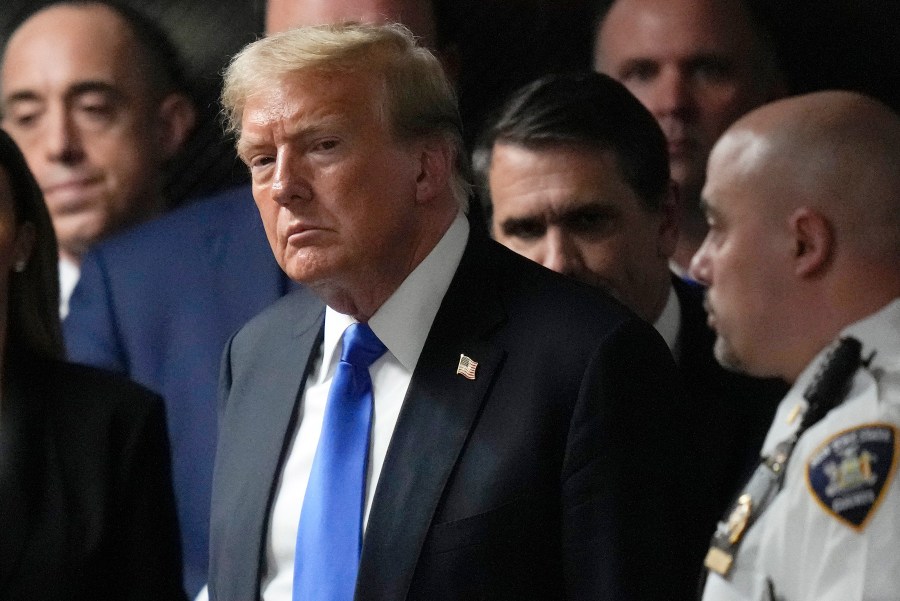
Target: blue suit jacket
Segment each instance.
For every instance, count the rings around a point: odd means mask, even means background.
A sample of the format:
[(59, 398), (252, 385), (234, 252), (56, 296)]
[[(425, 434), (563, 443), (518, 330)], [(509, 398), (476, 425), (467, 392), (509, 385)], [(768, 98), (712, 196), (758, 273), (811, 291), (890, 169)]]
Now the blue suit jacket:
[(186, 590), (193, 596), (206, 581), (211, 479), (216, 441), (216, 393), (220, 355), (229, 336), (250, 318), (284, 294), (291, 286), (274, 259), (248, 187), (239, 188), (191, 205), (95, 246), (83, 261), (80, 281), (72, 296), (70, 313), (64, 324), (67, 348), (71, 360), (119, 371), (162, 395), (166, 404), (173, 460), (173, 476), (182, 535)]

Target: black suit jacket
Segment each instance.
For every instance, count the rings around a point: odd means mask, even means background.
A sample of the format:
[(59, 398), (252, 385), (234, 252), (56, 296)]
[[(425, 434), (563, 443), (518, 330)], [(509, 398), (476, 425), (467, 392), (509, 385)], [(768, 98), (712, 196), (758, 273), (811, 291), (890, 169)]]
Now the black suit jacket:
[[(680, 537), (672, 516), (682, 509), (677, 483), (682, 467), (674, 365), (665, 345), (654, 330), (607, 296), (552, 272), (473, 234), (456, 274), (436, 316), (416, 368), (389, 447), (368, 520), (355, 600), (592, 599), (686, 599), (677, 547)], [(298, 405), (311, 357), (321, 339), (323, 306), (309, 291), (290, 294), (244, 327), (225, 348), (220, 395), (220, 434), (213, 486), (210, 581), (212, 600), (251, 601), (258, 598), (270, 511), (285, 456), (296, 425)], [(478, 361), (475, 381), (455, 374), (461, 352)]]
[(712, 354), (716, 334), (707, 326), (707, 314), (703, 306), (703, 287), (673, 276), (673, 285), (681, 307), (681, 324), (676, 346), (677, 363), (684, 385), (687, 402), (684, 409), (684, 418), (691, 432), (692, 453), (697, 457), (692, 477), (690, 509), (686, 517), (690, 525), (685, 527), (690, 537), (686, 546), (696, 568), (696, 576), (700, 578), (702, 562), (717, 521), (721, 519), (758, 460), (764, 438), (772, 422), (778, 404), (787, 392), (788, 386), (782, 380), (753, 378), (722, 368)]
[(160, 398), (135, 384), (94, 369), (55, 361), (30, 358), (12, 361), (6, 370), (0, 419), (0, 599), (6, 601), (183, 600), (178, 533), (171, 482), (163, 406)]

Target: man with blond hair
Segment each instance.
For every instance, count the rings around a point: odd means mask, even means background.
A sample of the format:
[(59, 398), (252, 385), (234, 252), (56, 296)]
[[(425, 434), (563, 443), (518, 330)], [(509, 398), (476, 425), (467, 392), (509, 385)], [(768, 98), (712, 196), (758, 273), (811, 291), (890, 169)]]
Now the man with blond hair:
[[(121, 372), (163, 395), (170, 420), (174, 475), (184, 547), (186, 589), (192, 597), (205, 585), (208, 560), (209, 505), (216, 436), (216, 395), (219, 361), (225, 341), (241, 325), (294, 287), (273, 259), (248, 186), (242, 186), (193, 203), (96, 246), (84, 257), (81, 281), (72, 296), (71, 313), (64, 323), (67, 351), (73, 360)], [(435, 30), (430, 3), (407, 0), (271, 0), (267, 3), (266, 28), (271, 33), (299, 26), (351, 19), (363, 21), (406, 20), (417, 34), (431, 40)]]
[(678, 442), (682, 434), (671, 394), (674, 366), (664, 344), (651, 327), (600, 292), (550, 272), (470, 230), (464, 214), (466, 161), (455, 97), (437, 59), (400, 26), (345, 25), (296, 29), (252, 43), (234, 58), (225, 75), (223, 102), (241, 157), (251, 171), (254, 198), (276, 260), (290, 278), (305, 285), (252, 320), (229, 341), (222, 362), (219, 438), (212, 499), (210, 592), (212, 600), (293, 599), (671, 599), (673, 578), (668, 560), (678, 541), (667, 512), (683, 509), (675, 481), (682, 468)]

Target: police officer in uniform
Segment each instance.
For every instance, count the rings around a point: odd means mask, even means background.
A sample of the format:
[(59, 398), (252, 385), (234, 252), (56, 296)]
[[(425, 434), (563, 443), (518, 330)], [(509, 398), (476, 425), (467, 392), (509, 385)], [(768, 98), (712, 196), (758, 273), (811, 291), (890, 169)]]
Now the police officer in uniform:
[(782, 377), (793, 385), (780, 407), (761, 451), (763, 461), (716, 530), (706, 560), (708, 572), (703, 592), (704, 601), (745, 600), (840, 601), (897, 599), (900, 592), (900, 489), (896, 471), (900, 452), (900, 117), (875, 100), (850, 92), (827, 91), (775, 102), (747, 114), (724, 134), (711, 153), (703, 196), (710, 230), (691, 264), (691, 275), (706, 284), (710, 321), (717, 334), (716, 357), (723, 364), (753, 375)]

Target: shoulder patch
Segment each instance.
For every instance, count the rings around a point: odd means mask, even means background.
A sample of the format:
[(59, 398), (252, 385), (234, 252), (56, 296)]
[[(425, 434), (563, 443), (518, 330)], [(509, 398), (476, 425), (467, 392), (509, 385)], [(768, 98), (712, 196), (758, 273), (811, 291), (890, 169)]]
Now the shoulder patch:
[(898, 433), (896, 425), (883, 423), (863, 424), (837, 433), (822, 443), (808, 458), (806, 463), (807, 485), (811, 494), (825, 512), (856, 531), (862, 531), (886, 494), (898, 463)]

